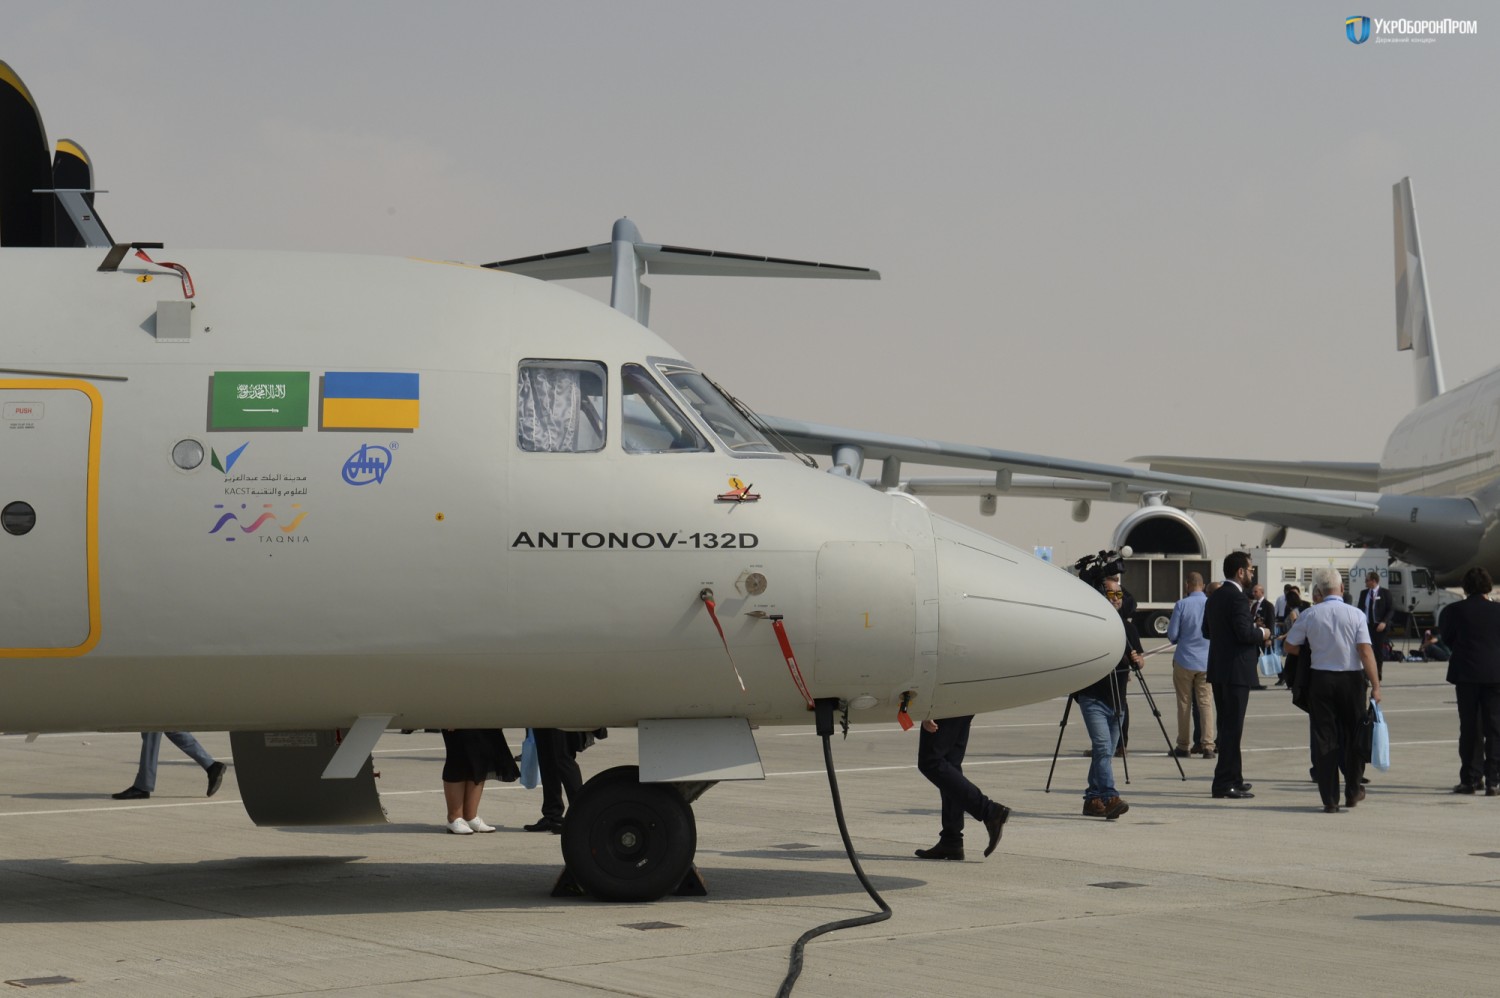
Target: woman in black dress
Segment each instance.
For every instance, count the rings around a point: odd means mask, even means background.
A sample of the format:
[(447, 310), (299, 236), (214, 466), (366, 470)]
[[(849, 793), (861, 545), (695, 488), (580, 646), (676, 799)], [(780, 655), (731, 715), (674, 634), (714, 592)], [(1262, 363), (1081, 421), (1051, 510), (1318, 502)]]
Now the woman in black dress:
[(442, 732), (446, 753), (442, 777), (447, 813), (447, 832), (464, 835), (478, 832), (492, 832), (497, 830), (477, 815), (485, 781), (492, 778), (504, 782), (515, 782), (519, 777), (519, 770), (501, 729), (446, 729)]

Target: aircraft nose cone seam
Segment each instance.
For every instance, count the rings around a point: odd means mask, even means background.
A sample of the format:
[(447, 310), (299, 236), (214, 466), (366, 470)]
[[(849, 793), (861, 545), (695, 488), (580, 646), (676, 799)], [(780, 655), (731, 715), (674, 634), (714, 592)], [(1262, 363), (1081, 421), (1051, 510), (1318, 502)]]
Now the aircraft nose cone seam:
[(1091, 618), (1095, 620), (1107, 620), (1110, 616), (1075, 607), (1061, 606), (1038, 602), (965, 592), (960, 594), (962, 599), (972, 599), (1056, 612), (1066, 614), (1071, 614)]

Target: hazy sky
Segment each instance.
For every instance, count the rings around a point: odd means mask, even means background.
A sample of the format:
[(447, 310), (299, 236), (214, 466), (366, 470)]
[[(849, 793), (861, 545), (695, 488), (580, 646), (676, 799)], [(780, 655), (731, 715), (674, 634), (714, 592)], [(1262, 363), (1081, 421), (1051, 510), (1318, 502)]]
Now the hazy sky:
[[(1480, 3), (1382, 0), (1358, 11), (1373, 17), (1478, 18), (1481, 33), (1422, 44), (1350, 44), (1343, 23), (1358, 4), (767, 2), (468, 2), (50, 3), (7, 10), (2, 52), (38, 99), (50, 137), (78, 140), (94, 159), (103, 215), (116, 237), (198, 246), (347, 251), (485, 261), (605, 241), (614, 218), (629, 214), (647, 240), (871, 266), (883, 271), (880, 283), (654, 278), (653, 327), (744, 400), (767, 414), (1115, 463), (1140, 452), (1373, 461), (1413, 397), (1410, 359), (1394, 351), (1391, 184), (1413, 176), (1442, 359), (1450, 386), (1500, 363), (1489, 321), (1500, 305), (1492, 237), (1500, 226), (1500, 148), (1492, 102), (1500, 87), (1500, 13)], [(934, 504), (1022, 546), (1057, 544), (1060, 559), (1102, 546), (1128, 507), (1104, 504), (1078, 526), (1063, 502), (1002, 502), (1000, 517), (979, 521), (967, 500)], [(1203, 517), (1214, 545), (1259, 539), (1260, 526)], [(604, 281), (575, 285), (604, 297)]]

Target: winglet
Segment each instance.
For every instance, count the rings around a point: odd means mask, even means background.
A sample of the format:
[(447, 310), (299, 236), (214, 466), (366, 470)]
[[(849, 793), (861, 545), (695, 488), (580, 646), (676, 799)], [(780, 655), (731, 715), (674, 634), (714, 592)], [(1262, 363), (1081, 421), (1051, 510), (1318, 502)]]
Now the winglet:
[(1397, 349), (1414, 351), (1416, 400), (1419, 405), (1439, 396), (1445, 391), (1438, 353), (1410, 180), (1408, 176), (1393, 186), (1397, 333)]
[(646, 274), (812, 278), (879, 279), (878, 271), (867, 268), (726, 252), (644, 242), (635, 224), (625, 217), (613, 223), (611, 242), (485, 264), (485, 268), (505, 270), (549, 281), (612, 275), (611, 306), (646, 325), (649, 320), (650, 289), (640, 279)]

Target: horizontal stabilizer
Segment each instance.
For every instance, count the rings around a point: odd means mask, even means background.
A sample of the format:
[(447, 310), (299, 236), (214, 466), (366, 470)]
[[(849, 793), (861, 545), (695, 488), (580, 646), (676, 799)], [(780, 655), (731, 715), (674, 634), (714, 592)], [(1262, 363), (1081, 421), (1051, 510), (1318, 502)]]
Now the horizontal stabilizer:
[[(847, 279), (879, 279), (879, 272), (869, 268), (665, 245), (636, 243), (635, 250), (645, 265), (647, 274), (710, 276)], [(484, 264), (485, 268), (498, 269), (546, 280), (560, 280), (610, 276), (613, 272), (612, 244), (607, 243)]]
[(1301, 461), (1295, 462), (1151, 455), (1128, 458), (1131, 463), (1147, 464), (1151, 471), (1177, 475), (1200, 476), (1297, 488), (1319, 488), (1376, 491), (1379, 486), (1380, 467), (1378, 463)]
[(611, 242), (483, 264), (485, 268), (502, 270), (544, 280), (562, 280), (612, 276), (611, 306), (644, 325), (649, 323), (649, 290), (640, 279), (649, 274), (737, 277), (766, 277), (879, 280), (879, 272), (869, 268), (649, 243), (643, 241), (635, 224), (624, 217), (614, 223)]

